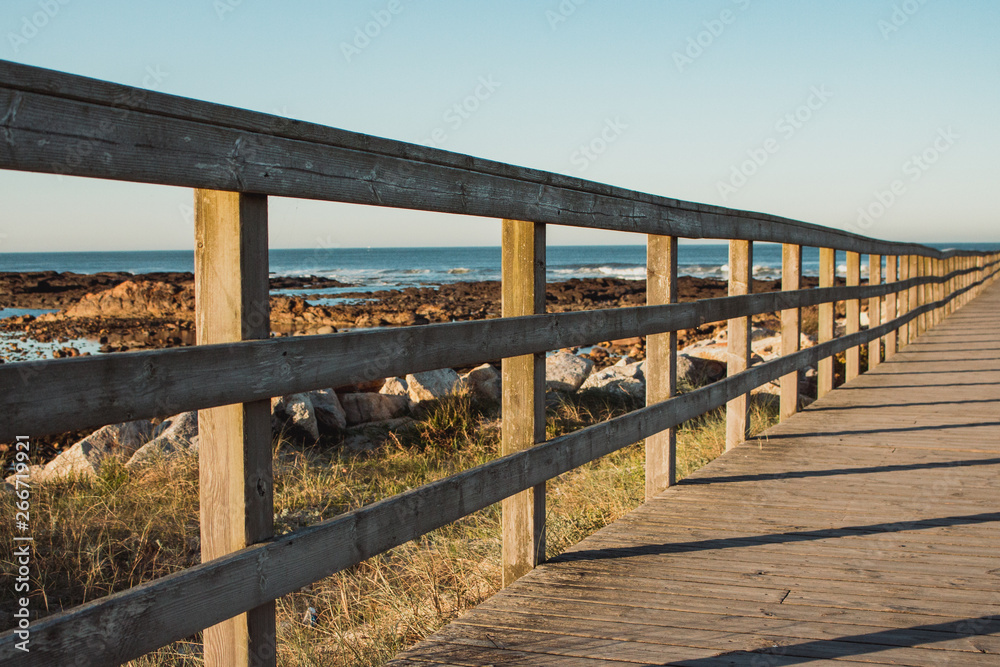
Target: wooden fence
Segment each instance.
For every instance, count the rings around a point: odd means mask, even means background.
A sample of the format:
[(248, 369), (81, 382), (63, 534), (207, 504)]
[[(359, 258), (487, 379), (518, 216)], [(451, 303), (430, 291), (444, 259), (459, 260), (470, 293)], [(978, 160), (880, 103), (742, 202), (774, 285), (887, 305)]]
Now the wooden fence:
[[(674, 200), (568, 177), (232, 108), (0, 61), (0, 168), (195, 188), (197, 346), (186, 348), (0, 365), (0, 441), (199, 410), (202, 564), (32, 623), (30, 653), (17, 650), (14, 631), (0, 636), (0, 661), (13, 665), (115, 665), (205, 629), (206, 665), (275, 665), (274, 599), (497, 502), (503, 502), (503, 568), (506, 582), (533, 568), (544, 554), (545, 481), (632, 443), (646, 439), (646, 494), (651, 497), (675, 482), (674, 426), (723, 405), (727, 406), (727, 446), (734, 446), (747, 437), (749, 391), (780, 378), (782, 418), (798, 410), (798, 373), (816, 364), (821, 395), (834, 387), (833, 356), (846, 351), (848, 380), (860, 372), (860, 347), (868, 344), (870, 367), (935, 324), (998, 276), (998, 253), (942, 252), (916, 244), (892, 243), (774, 216)], [(268, 340), (267, 195), (356, 203), (502, 219), (502, 319)], [(277, 538), (273, 537), (269, 397), (503, 357), (502, 458)], [(544, 427), (544, 353), (549, 350), (632, 336), (647, 336), (647, 408), (547, 441)], [(549, 223), (647, 234), (648, 253), (647, 306), (546, 315), (545, 311), (545, 229)], [(727, 319), (729, 330), (729, 376), (707, 387), (676, 396), (676, 331)], [(679, 237), (730, 240), (730, 296), (677, 304), (677, 241)], [(750, 367), (750, 317), (780, 310), (784, 356)], [(753, 242), (783, 243), (783, 292), (752, 294)], [(820, 288), (800, 289), (803, 245), (821, 248)], [(802, 307), (819, 306), (819, 344), (802, 350), (798, 344)], [(835, 302), (847, 303), (846, 334), (834, 337)], [(834, 286), (837, 250), (846, 252), (847, 286)], [(860, 300), (868, 299), (871, 325), (862, 331), (859, 320)], [(870, 256), (869, 284), (860, 285), (861, 254)]]

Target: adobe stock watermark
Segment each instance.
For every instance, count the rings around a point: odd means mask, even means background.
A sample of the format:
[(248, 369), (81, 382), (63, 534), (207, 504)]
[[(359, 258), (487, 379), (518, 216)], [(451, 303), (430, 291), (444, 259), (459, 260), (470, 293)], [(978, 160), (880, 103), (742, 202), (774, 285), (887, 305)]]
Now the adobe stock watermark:
[(565, 22), (573, 15), (574, 15), (579, 7), (587, 2), (587, 0), (561, 0), (554, 10), (550, 9), (545, 11), (545, 17), (550, 26), (551, 30), (555, 31), (560, 24)]
[(618, 140), (629, 126), (623, 122), (618, 116), (613, 119), (606, 119), (603, 126), (598, 135), (585, 144), (581, 144), (571, 156), (569, 161), (581, 172), (586, 171), (590, 165), (608, 150), (610, 146)]
[(243, 0), (214, 0), (213, 7), (220, 21), (224, 20), (227, 14), (234, 12), (236, 8), (242, 5)]
[(9, 31), (7, 35), (8, 40), (15, 54), (16, 54), (33, 39), (59, 14), (63, 6), (69, 4), (72, 0), (38, 0), (37, 5), (39, 10), (21, 17), (21, 21), (16, 31)]
[(817, 112), (824, 107), (834, 95), (825, 85), (812, 87), (804, 103), (777, 119), (773, 127), (777, 134), (766, 139), (760, 146), (747, 150), (747, 159), (737, 164), (732, 165), (728, 179), (716, 181), (717, 190), (723, 201), (728, 201), (729, 197), (744, 187), (774, 155), (780, 151), (783, 143), (790, 140), (808, 123), (812, 120)]
[(904, 0), (901, 2), (893, 5), (891, 14), (888, 19), (881, 19), (877, 22), (877, 26), (884, 40), (888, 40), (892, 35), (900, 30), (904, 26), (927, 4), (928, 0)]
[[(104, 119), (94, 129), (85, 131), (85, 138), (77, 140), (67, 146), (63, 159), (52, 164), (52, 171), (60, 179), (95, 153), (101, 143), (113, 135), (117, 124), (108, 119)], [(113, 106), (121, 111), (121, 121), (126, 120), (131, 112), (129, 108), (143, 104), (149, 91), (157, 90), (169, 75), (158, 65), (145, 67), (141, 82), (144, 89), (133, 88), (116, 95), (113, 100)]]
[[(737, 21), (739, 13), (730, 9), (723, 9), (717, 17), (703, 22), (703, 30), (688, 38), (686, 46), (680, 51), (674, 51), (672, 55), (676, 68), (682, 73), (705, 53), (723, 35), (727, 28)], [(751, 5), (751, 0), (733, 0), (733, 3), (740, 12), (746, 11)]]
[(341, 41), (340, 48), (342, 53), (348, 63), (361, 54), (390, 26), (396, 17), (404, 11), (405, 5), (402, 0), (390, 0), (383, 9), (370, 11), (372, 20), (367, 22), (362, 26), (356, 26), (351, 41)]
[(447, 141), (450, 135), (449, 130), (453, 133), (457, 131), (481, 108), (482, 104), (491, 98), (502, 85), (493, 75), (479, 77), (475, 88), (467, 95), (446, 109), (442, 116), (442, 120), (447, 127), (440, 126), (432, 130), (430, 137), (424, 144), (435, 148), (439, 147)]
[(876, 190), (871, 201), (866, 205), (859, 208), (855, 226), (863, 232), (868, 230), (890, 210), (909, 190), (909, 184), (917, 183), (955, 144), (960, 137), (951, 126), (937, 129), (937, 134), (929, 146), (920, 152), (912, 154), (900, 167), (903, 178), (894, 179), (883, 189)]

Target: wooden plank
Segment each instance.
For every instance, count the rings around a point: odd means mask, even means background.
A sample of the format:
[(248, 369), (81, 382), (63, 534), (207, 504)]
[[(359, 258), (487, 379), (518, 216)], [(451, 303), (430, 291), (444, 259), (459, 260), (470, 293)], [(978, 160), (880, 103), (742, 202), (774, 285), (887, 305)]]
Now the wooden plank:
[(631, 336), (639, 336), (695, 327), (741, 315), (772, 312), (856, 296), (864, 298), (917, 284), (910, 281), (872, 287), (813, 289), (722, 298), (677, 304), (544, 315), (304, 337), (283, 338), (228, 344), (0, 365), (0, 405), (6, 417), (0, 421), (0, 441), (13, 439), (17, 434), (41, 435), (242, 402), (450, 366), (470, 365), (492, 359)]
[[(886, 322), (896, 318), (898, 315), (897, 307), (898, 309), (899, 298), (895, 292), (885, 295), (885, 313), (883, 318), (880, 323)], [(890, 284), (894, 283), (899, 279), (898, 270), (898, 257), (894, 255), (886, 255), (886, 274), (885, 283)], [(885, 342), (885, 359), (887, 360), (896, 354), (898, 332), (894, 330), (888, 333), (884, 340)]]
[[(855, 252), (846, 252), (846, 282), (849, 287), (855, 287), (860, 285), (860, 254)], [(850, 334), (857, 333), (860, 329), (860, 301), (856, 299), (848, 299), (846, 303), (846, 324), (845, 333)], [(850, 348), (846, 353), (845, 381), (849, 381), (857, 377), (860, 373), (860, 348)]]
[[(410, 144), (8, 62), (0, 60), (0, 108), (9, 111), (0, 117), (6, 141), (0, 146), (0, 168), (364, 204), (582, 226), (658, 235), (767, 241), (831, 247), (862, 252), (954, 256), (922, 245), (891, 243), (776, 216), (681, 201)], [(92, 153), (99, 146), (102, 160), (82, 160), (82, 149)]]
[[(801, 289), (802, 263), (802, 246), (785, 243), (782, 248), (782, 291), (792, 291)], [(788, 355), (797, 352), (801, 346), (801, 308), (781, 310), (782, 355)], [(799, 372), (796, 371), (780, 378), (780, 418), (784, 420), (795, 414), (799, 407)]]
[[(916, 278), (918, 281), (923, 278), (920, 268), (920, 257), (913, 255), (908, 256), (909, 272), (908, 277), (912, 279)], [(908, 301), (910, 313), (921, 307), (921, 303), (919, 299), (919, 281), (918, 284), (910, 288), (908, 294)], [(918, 329), (917, 321), (912, 321), (907, 328), (907, 343), (915, 342), (920, 333)]]
[[(92, 637), (94, 661), (123, 662), (286, 594), (563, 473), (702, 414), (792, 370), (882, 335), (900, 323), (895, 322), (802, 350), (791, 356), (778, 358), (698, 390), (561, 437), (272, 540), (52, 616), (33, 624), (32, 639), (39, 647), (24, 655), (13, 647), (18, 638), (10, 632), (0, 636), (0, 660), (20, 658), (18, 665), (59, 665), (77, 651), (76, 636)], [(214, 599), (214, 605), (191, 607), (190, 599)], [(155, 635), (138, 631), (149, 626), (159, 629)], [(917, 317), (921, 310), (906, 317)]]
[[(727, 334), (727, 375), (732, 376), (744, 371), (749, 367), (751, 352), (751, 317), (746, 316), (728, 319)], [(730, 296), (748, 295), (752, 293), (753, 250), (752, 241), (732, 240), (729, 249), (729, 275), (728, 288)], [(735, 397), (728, 402), (726, 412), (726, 449), (729, 450), (743, 442), (750, 436), (749, 403), (749, 391), (746, 395)]]
[[(677, 393), (677, 332), (673, 332), (650, 335), (646, 341), (646, 404), (651, 405), (668, 400)], [(675, 304), (678, 300), (677, 288), (678, 238), (651, 235), (647, 239), (647, 305)], [(645, 496), (650, 499), (676, 482), (676, 431), (672, 428), (645, 439)]]
[[(200, 190), (194, 193), (196, 247), (195, 251), (196, 341), (199, 345), (268, 338), (270, 332), (268, 282), (267, 200), (265, 196)], [(217, 407), (199, 411), (199, 463), (201, 554), (204, 563), (270, 538), (273, 533), (273, 479), (271, 465), (271, 429), (269, 400)], [(205, 629), (205, 662), (209, 667), (239, 665), (276, 665), (275, 611), (273, 601)]]
[[(869, 254), (869, 285), (876, 285), (882, 283), (882, 256), (875, 254)], [(871, 297), (868, 302), (869, 326), (881, 324), (883, 320), (882, 313), (883, 307), (882, 300), (878, 297)], [(869, 343), (868, 362), (868, 370), (872, 370), (882, 362), (882, 340), (874, 340)]]
[[(818, 317), (818, 339), (820, 343), (833, 340), (835, 331), (835, 303), (826, 303), (819, 306)], [(835, 282), (836, 254), (833, 248), (824, 247), (819, 249), (820, 260), (819, 277), (819, 284), (820, 288), (833, 286)], [(834, 361), (833, 357), (819, 360), (817, 371), (817, 387), (818, 397), (822, 398), (834, 388)]]
[[(529, 449), (545, 440), (545, 352), (502, 358), (502, 431), (501, 454), (506, 455)], [(504, 219), (502, 233), (502, 317), (515, 317), (545, 313), (545, 224)], [(502, 541), (503, 585), (508, 585), (535, 567), (545, 557), (545, 482), (504, 499), (502, 503)]]

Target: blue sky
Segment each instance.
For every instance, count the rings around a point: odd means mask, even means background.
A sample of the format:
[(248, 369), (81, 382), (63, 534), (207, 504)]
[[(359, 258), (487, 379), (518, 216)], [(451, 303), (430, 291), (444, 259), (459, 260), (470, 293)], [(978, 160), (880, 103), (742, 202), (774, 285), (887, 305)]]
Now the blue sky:
[[(107, 0), (5, 0), (0, 5), (0, 58), (237, 106), (561, 173), (672, 197), (772, 213), (894, 240), (960, 242), (1000, 240), (995, 190), (1000, 180), (1000, 87), (1000, 3), (989, 0), (841, 0), (821, 3), (796, 0), (583, 0), (272, 2), (261, 0), (177, 0), (161, 3)], [(0, 171), (0, 251), (176, 249), (192, 247), (190, 190)], [(271, 247), (451, 245), (497, 245), (500, 225), (491, 220), (275, 198), (271, 210)], [(630, 243), (641, 239), (602, 232), (553, 227), (550, 243)]]

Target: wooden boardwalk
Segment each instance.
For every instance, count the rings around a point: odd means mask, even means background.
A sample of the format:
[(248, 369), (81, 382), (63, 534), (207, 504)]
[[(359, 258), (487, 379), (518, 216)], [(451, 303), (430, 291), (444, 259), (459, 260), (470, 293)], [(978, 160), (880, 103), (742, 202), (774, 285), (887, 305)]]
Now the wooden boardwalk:
[(697, 473), (536, 570), (389, 664), (397, 667), (424, 665), (621, 665), (758, 666), (848, 664), (1000, 666), (1000, 282), (884, 364), (839, 389), (791, 419), (712, 462)]

